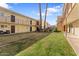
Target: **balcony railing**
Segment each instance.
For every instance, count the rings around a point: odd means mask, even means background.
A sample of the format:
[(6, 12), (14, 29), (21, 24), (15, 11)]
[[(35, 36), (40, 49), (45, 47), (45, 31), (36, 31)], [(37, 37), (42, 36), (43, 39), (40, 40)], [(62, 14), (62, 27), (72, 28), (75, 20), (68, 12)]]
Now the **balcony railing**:
[(10, 22), (10, 18), (11, 19), (9, 16), (0, 16), (0, 22)]
[(15, 18), (15, 22), (11, 22), (11, 17), (9, 16), (0, 16), (0, 22), (12, 23), (19, 24), (30, 25), (30, 21), (26, 19), (25, 21), (25, 19)]

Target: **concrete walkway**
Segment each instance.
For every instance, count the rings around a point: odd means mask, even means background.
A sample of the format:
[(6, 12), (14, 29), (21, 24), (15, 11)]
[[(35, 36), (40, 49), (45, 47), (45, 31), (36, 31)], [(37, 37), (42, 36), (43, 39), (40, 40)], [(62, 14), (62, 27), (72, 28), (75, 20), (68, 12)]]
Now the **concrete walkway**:
[(77, 55), (79, 56), (79, 36), (78, 36), (71, 34), (67, 33), (67, 37), (65, 34), (65, 36), (67, 39), (69, 43), (72, 47)]

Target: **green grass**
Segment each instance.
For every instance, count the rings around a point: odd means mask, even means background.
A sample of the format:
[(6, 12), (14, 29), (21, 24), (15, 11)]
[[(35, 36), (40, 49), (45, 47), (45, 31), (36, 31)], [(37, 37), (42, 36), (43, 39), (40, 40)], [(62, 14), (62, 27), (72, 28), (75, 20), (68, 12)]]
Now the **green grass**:
[(76, 55), (74, 51), (67, 41), (63, 34), (64, 33), (51, 33), (51, 34), (37, 42), (31, 46), (29, 47), (17, 54), (19, 56), (75, 56)]

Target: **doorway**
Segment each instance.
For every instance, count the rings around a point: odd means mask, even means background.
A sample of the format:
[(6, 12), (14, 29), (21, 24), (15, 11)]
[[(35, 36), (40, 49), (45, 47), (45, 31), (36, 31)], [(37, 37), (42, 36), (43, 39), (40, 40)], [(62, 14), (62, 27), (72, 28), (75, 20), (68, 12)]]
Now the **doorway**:
[(30, 32), (32, 32), (32, 26), (30, 26)]
[(11, 33), (15, 33), (15, 26), (13, 24), (11, 27)]

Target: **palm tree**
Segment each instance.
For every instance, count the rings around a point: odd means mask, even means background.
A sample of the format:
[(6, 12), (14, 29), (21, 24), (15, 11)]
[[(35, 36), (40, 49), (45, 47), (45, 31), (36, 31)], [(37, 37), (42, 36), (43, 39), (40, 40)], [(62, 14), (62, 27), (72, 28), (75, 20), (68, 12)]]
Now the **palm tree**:
[(46, 22), (47, 14), (48, 2), (46, 5), (45, 17), (44, 22), (44, 31), (46, 27)]
[(39, 9), (40, 21), (40, 32), (42, 28), (42, 19), (41, 8), (41, 3), (39, 3)]

